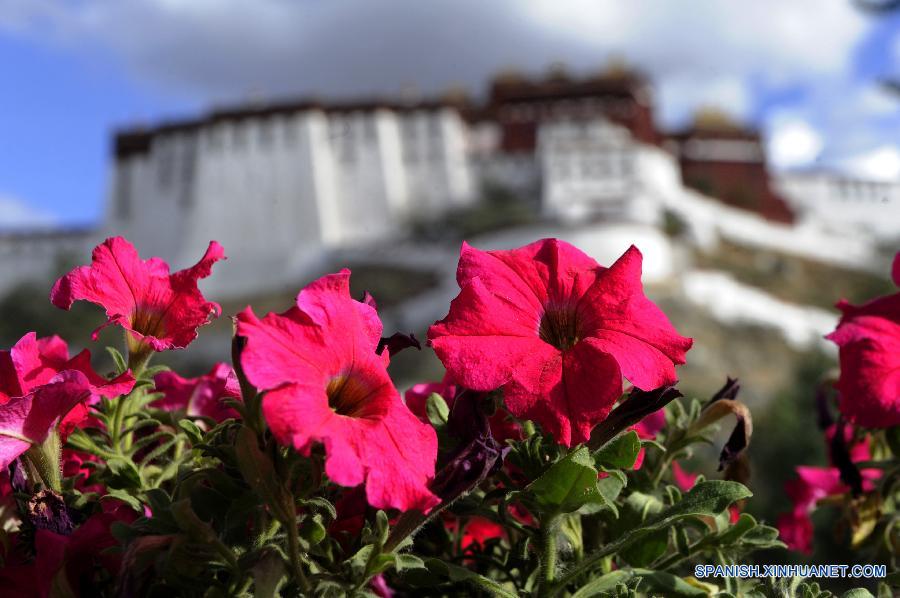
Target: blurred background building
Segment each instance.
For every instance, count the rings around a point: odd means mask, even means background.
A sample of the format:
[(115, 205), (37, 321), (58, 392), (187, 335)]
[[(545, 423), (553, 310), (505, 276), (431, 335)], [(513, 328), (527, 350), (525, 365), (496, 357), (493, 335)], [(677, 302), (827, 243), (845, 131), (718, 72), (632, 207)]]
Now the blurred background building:
[(760, 134), (711, 109), (699, 112), (691, 126), (674, 132), (660, 130), (655, 123), (651, 87), (643, 76), (618, 66), (588, 78), (573, 78), (558, 67), (542, 78), (508, 73), (494, 78), (483, 103), (464, 96), (412, 101), (386, 99), (346, 102), (300, 100), (275, 104), (257, 103), (213, 112), (194, 119), (117, 132), (113, 140), (106, 217), (97, 229), (21, 231), (1, 237), (1, 251), (18, 259), (0, 275), (0, 290), (30, 279), (48, 278), (65, 255), (82, 254), (108, 234), (125, 235), (147, 255), (157, 255), (177, 264), (190, 262), (212, 238), (231, 249), (226, 274), (211, 280), (215, 293), (228, 298), (284, 288), (320, 269), (342, 249), (390, 246), (410, 238), (415, 222), (439, 221), (444, 214), (476, 203), (485, 188), (506, 191), (547, 223), (575, 228), (591, 224), (664, 226), (666, 219), (678, 218), (692, 242), (709, 247), (723, 235), (759, 246), (863, 269), (878, 269), (878, 243), (900, 238), (900, 183), (851, 179), (834, 171), (800, 172), (771, 176)]

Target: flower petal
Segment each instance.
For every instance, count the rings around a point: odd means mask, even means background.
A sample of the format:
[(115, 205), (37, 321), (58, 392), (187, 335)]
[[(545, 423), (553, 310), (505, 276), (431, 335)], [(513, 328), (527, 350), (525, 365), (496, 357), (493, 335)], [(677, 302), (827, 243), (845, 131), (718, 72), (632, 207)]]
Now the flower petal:
[(69, 309), (75, 300), (85, 300), (104, 307), (108, 318), (107, 324), (115, 323), (130, 331), (135, 339), (144, 342), (157, 351), (185, 347), (196, 338), (198, 328), (222, 311), (219, 305), (205, 300), (197, 285), (198, 280), (209, 275), (213, 264), (224, 258), (221, 246), (216, 241), (211, 242), (204, 256), (195, 266), (170, 275), (168, 265), (157, 257), (142, 261), (135, 249), (125, 238), (111, 237), (93, 250), (91, 265), (75, 268), (56, 282), (51, 292), (51, 303), (63, 309)]
[(649, 390), (677, 381), (673, 365), (685, 363), (686, 352), (692, 347), (692, 339), (680, 336), (660, 309), (644, 296), (641, 281), (641, 254), (633, 245), (609, 269), (602, 273), (580, 301), (578, 308), (586, 329), (585, 337), (598, 339), (595, 346), (612, 354), (619, 362), (625, 377), (641, 390)]
[(347, 326), (349, 321), (358, 319), (366, 337), (370, 339), (374, 349), (382, 338), (383, 326), (374, 307), (368, 303), (345, 299), (350, 295), (349, 279), (351, 272), (345, 268), (338, 273), (326, 275), (315, 281), (300, 291), (296, 299), (298, 308), (309, 317), (311, 321), (324, 328), (334, 329), (336, 325)]
[(433, 325), (428, 332), (428, 337), (435, 351), (452, 377), (466, 387), (481, 391), (493, 390), (505, 383), (526, 356), (549, 346), (538, 338), (539, 316), (522, 312), (507, 301), (491, 294), (480, 279), (473, 279), (451, 303), (450, 312), (447, 317)]
[(323, 349), (322, 336), (308, 326), (302, 324), (305, 317), (296, 306), (281, 314), (270, 313), (260, 320), (248, 306), (236, 316), (236, 334), (247, 339), (247, 344), (241, 356), (241, 364), (248, 379), (254, 386), (263, 389), (273, 389), (283, 384), (311, 380), (325, 381), (324, 365), (310, 358), (309, 347), (314, 346), (317, 352)]
[(33, 444), (41, 443), (50, 431), (70, 410), (90, 396), (91, 388), (87, 379), (81, 372), (65, 371), (56, 376), (53, 381), (40, 387), (34, 392), (21, 397), (14, 397), (0, 407), (0, 469), (4, 468)]

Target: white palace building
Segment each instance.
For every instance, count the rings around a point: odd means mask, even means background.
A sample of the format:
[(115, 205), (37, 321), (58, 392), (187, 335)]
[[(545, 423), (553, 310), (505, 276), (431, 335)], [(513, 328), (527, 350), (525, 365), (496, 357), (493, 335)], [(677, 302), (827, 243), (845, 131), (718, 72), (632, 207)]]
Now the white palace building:
[[(726, 122), (700, 121), (690, 129), (665, 136), (655, 127), (648, 84), (641, 76), (625, 71), (613, 71), (577, 80), (558, 71), (536, 81), (511, 74), (495, 78), (483, 103), (456, 96), (427, 101), (376, 100), (349, 102), (294, 101), (214, 111), (200, 118), (120, 131), (115, 137), (107, 217), (99, 231), (0, 234), (0, 259), (19, 266), (0, 271), (0, 292), (38, 272), (50, 273), (57, 258), (51, 254), (83, 246), (79, 261), (85, 262), (90, 245), (113, 233), (132, 239), (143, 256), (159, 255), (179, 269), (196, 261), (212, 238), (223, 244), (229, 259), (209, 281), (221, 293), (237, 295), (293, 283), (319, 267), (332, 249), (383, 243), (403, 236), (411, 219), (436, 218), (444, 211), (475, 203), (485, 182), (505, 186), (538, 203), (547, 219), (575, 224), (598, 220), (659, 224), (668, 209), (695, 221), (700, 206), (716, 204), (689, 202), (700, 194), (785, 228), (832, 210), (817, 206), (836, 203), (830, 179), (785, 177), (771, 184), (759, 136)], [(900, 184), (871, 190), (879, 197), (866, 214), (851, 219), (865, 231), (870, 220), (882, 236), (900, 235)], [(893, 226), (886, 224), (885, 214), (897, 215)]]

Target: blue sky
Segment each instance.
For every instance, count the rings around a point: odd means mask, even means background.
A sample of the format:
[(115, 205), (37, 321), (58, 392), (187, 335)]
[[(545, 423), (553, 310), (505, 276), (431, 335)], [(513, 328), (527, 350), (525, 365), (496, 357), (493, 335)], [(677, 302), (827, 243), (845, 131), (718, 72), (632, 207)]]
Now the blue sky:
[(5, 80), (13, 82), (0, 93), (0, 199), (0, 210), (16, 210), (10, 204), (15, 201), (26, 204), (30, 210), (20, 209), (0, 219), (0, 223), (58, 222), (74, 225), (90, 224), (101, 218), (107, 175), (111, 127), (143, 118), (193, 110), (197, 103), (140, 88), (113, 62), (102, 56), (84, 57), (56, 47), (49, 47), (32, 39), (8, 35), (0, 37), (0, 70)]
[(0, 0), (0, 227), (94, 223), (103, 215), (111, 133), (116, 127), (196, 114), (216, 104), (240, 102), (250, 96), (279, 97), (296, 94), (339, 96), (417, 89), (426, 94), (456, 84), (479, 93), (490, 74), (509, 66), (537, 72), (558, 61), (583, 74), (602, 67), (612, 56), (636, 64), (653, 78), (659, 121), (670, 128), (685, 123), (696, 108), (714, 105), (761, 127), (767, 135), (771, 160), (780, 168), (827, 166), (877, 178), (900, 179), (900, 93), (889, 94), (877, 81), (890, 75), (900, 80), (900, 13), (874, 19), (858, 11), (849, 0), (765, 0), (738, 4), (725, 0), (549, 0), (480, 2), (467, 0), (449, 2), (281, 0), (134, 0), (119, 3), (102, 1)]

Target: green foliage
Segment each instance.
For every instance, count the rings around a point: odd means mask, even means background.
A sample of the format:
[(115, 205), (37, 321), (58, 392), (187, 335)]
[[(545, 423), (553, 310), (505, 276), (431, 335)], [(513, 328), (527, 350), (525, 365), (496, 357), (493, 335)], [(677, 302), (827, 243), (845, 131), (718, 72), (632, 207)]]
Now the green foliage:
[[(733, 522), (729, 511), (752, 497), (748, 488), (735, 480), (701, 478), (684, 492), (673, 484), (672, 463), (693, 456), (696, 447), (710, 444), (724, 415), (745, 412), (736, 405), (705, 406), (698, 401), (672, 402), (666, 409), (667, 426), (656, 440), (642, 440), (634, 430), (614, 430), (606, 443), (592, 451), (586, 444), (566, 449), (529, 422), (522, 422), (522, 437), (508, 442), (505, 465), (450, 504), (442, 504), (427, 516), (412, 511), (401, 515), (352, 504), (351, 490), (331, 484), (324, 472), (324, 452), (318, 447), (305, 456), (276, 442), (262, 420), (249, 416), (259, 412), (261, 398), (245, 383), (243, 400), (234, 404), (245, 419), (216, 422), (155, 408), (152, 378), (159, 368), (138, 370), (138, 382), (130, 395), (100, 402), (93, 409), (97, 425), (72, 431), (66, 448), (93, 456), (85, 483), (106, 486), (104, 497), (78, 491), (73, 477), (62, 481), (71, 506), (87, 513), (101, 500), (122, 502), (136, 512), (136, 520), (112, 527), (127, 563), (116, 582), (118, 590), (135, 595), (224, 596), (373, 596), (372, 581), (379, 575), (397, 590), (419, 596), (682, 596), (831, 596), (828, 592), (799, 580), (787, 586), (731, 578), (703, 584), (691, 576), (694, 564), (747, 562), (755, 552), (781, 547), (776, 530), (744, 512)], [(450, 462), (459, 442), (452, 437), (447, 403), (437, 394), (426, 399), (427, 418), (439, 434), (441, 463)], [(900, 442), (896, 429), (879, 439), (876, 454), (885, 454)], [(890, 538), (896, 537), (896, 503), (881, 509), (895, 519), (883, 531)], [(124, 371), (127, 359), (112, 349), (108, 352), (116, 372)], [(900, 473), (888, 471), (879, 484), (896, 487)], [(643, 450), (642, 467), (633, 469)]]
[(571, 513), (586, 505), (610, 506), (598, 487), (598, 471), (594, 466), (594, 462), (587, 447), (582, 446), (552, 465), (543, 475), (526, 487), (527, 491), (532, 494), (537, 504), (550, 513)]

